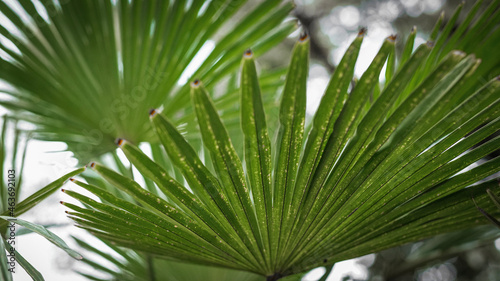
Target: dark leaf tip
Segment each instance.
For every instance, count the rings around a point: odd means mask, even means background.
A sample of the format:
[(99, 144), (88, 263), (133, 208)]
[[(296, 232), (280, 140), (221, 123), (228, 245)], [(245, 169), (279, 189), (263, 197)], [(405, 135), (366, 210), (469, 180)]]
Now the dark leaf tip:
[(304, 41), (308, 40), (309, 36), (307, 32), (308, 31), (303, 31), (300, 36), (299, 39), (300, 42), (304, 42)]
[(155, 109), (150, 109), (149, 111), (149, 115), (150, 117), (154, 117), (157, 113), (157, 110)]
[(92, 162), (88, 165), (92, 168), (94, 168), (96, 164), (94, 163), (96, 162)]
[(415, 33), (417, 31), (417, 27), (415, 26), (413, 26), (411, 30), (411, 33)]
[(358, 36), (365, 36), (367, 32), (367, 28), (365, 27), (361, 27), (358, 33)]
[(397, 38), (397, 34), (392, 34), (394, 35), (390, 35), (388, 38), (391, 42), (395, 42)]
[(123, 139), (119, 138), (118, 138), (115, 140), (115, 144), (119, 147), (121, 147), (123, 145), (124, 141)]
[(435, 42), (430, 40), (426, 42), (426, 45), (431, 48), (434, 47), (435, 43)]
[(75, 182), (75, 179), (73, 178), (68, 179), (72, 182)]
[[(67, 191), (65, 189), (61, 189), (62, 193), (63, 192)], [(61, 200), (61, 202), (62, 202), (62, 201)]]
[(192, 87), (198, 87), (201, 83), (202, 82), (198, 79), (194, 80), (191, 84)]
[(244, 53), (244, 57), (249, 58), (251, 58), (253, 55), (253, 53), (251, 49), (247, 49)]

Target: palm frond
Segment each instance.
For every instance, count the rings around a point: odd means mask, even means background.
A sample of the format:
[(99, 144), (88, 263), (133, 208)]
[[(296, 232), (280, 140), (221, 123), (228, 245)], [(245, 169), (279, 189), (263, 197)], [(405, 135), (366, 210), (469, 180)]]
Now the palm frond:
[[(281, 41), (297, 27), (295, 21), (284, 21), (294, 6), (290, 3), (282, 3), (278, 0), (264, 1), (256, 5), (243, 1), (99, 1), (41, 1), (41, 6), (29, 0), (1, 2), (0, 11), (8, 20), (0, 26), (0, 34), (5, 38), (0, 45), (2, 52), (0, 78), (13, 88), (2, 90), (9, 97), (1, 99), (0, 104), (16, 113), (18, 117), (38, 125), (32, 136), (37, 139), (67, 142), (69, 150), (75, 153), (78, 159), (84, 161), (115, 149), (113, 142), (117, 136), (125, 136), (136, 144), (145, 141), (154, 141), (155, 136), (142, 112), (153, 107), (163, 107), (169, 117), (179, 119), (189, 107), (189, 86), (186, 82), (195, 57), (203, 51), (207, 56), (191, 74), (203, 78), (206, 85), (211, 87), (238, 67), (240, 54), (249, 46), (255, 46), (255, 52), (263, 53)], [(243, 9), (249, 11), (239, 20), (235, 20), (235, 14)], [(231, 97), (229, 93), (216, 98), (222, 102)]]
[[(477, 204), (474, 200), (477, 209), (493, 224), (500, 228), (500, 221), (492, 215), (484, 210), (484, 209), (477, 205)], [(500, 200), (498, 196), (489, 189), (485, 190), (488, 194), (493, 203), (495, 204), (498, 209), (500, 209)]]
[(14, 223), (24, 227), (42, 236), (52, 243), (66, 252), (72, 257), (79, 260), (83, 257), (75, 251), (69, 248), (65, 242), (51, 231), (47, 229), (43, 226), (26, 221), (18, 218), (6, 216), (0, 216), (0, 219)]
[(22, 179), (26, 148), (29, 142), (29, 138), (26, 133), (17, 126), (17, 121), (11, 117), (1, 116), (2, 124), (0, 140), (0, 174), (4, 180), (0, 186), (0, 259), (3, 264), (0, 271), (0, 280), (12, 280), (12, 274), (20, 270), (16, 265), (20, 265), (32, 278), (33, 280), (40, 281), (44, 280), (41, 273), (35, 268), (17, 251), (16, 236), (22, 235), (17, 229), (16, 224), (24, 227), (32, 232), (35, 232), (65, 251), (71, 256), (76, 259), (82, 258), (78, 253), (68, 247), (64, 241), (43, 226), (32, 223), (18, 218), (19, 216), (32, 208), (63, 185), (65, 181), (85, 170), (85, 168), (80, 168), (65, 175), (32, 194), (25, 199), (19, 202), (19, 195), (22, 189), (23, 183)]
[(370, 278), (377, 276), (387, 280), (402, 279), (408, 279), (418, 274), (423, 269), (447, 262), (459, 267), (461, 257), (466, 256), (472, 251), (487, 249), (493, 246), (495, 240), (499, 238), (500, 232), (497, 228), (491, 225), (485, 225), (455, 232), (439, 235), (426, 240), (401, 246), (383, 251), (376, 255), (374, 264), (369, 269), (369, 274)]
[[(456, 98), (455, 91), (462, 81), (470, 78), (467, 74), (475, 70), (476, 59), (461, 52), (450, 52), (388, 117), (384, 114), (395, 105), (399, 95), (432, 51), (430, 43), (420, 46), (384, 89), (379, 97), (364, 115), (360, 114), (384, 62), (394, 46), (393, 37), (386, 40), (378, 56), (350, 94), (345, 94), (353, 73), (347, 63), (331, 78), (343, 81), (330, 84), (320, 105), (308, 138), (304, 142), (305, 86), (308, 45), (307, 37), (301, 37), (294, 50), (281, 104), (280, 127), (276, 145), (272, 146), (266, 136), (262, 105), (251, 53), (245, 53), (242, 64), (242, 124), (245, 134), (248, 183), (244, 177), (244, 169), (208, 94), (198, 80), (192, 82), (192, 97), (204, 144), (210, 152), (216, 174), (211, 173), (185, 139), (165, 117), (153, 110), (151, 114), (153, 125), (173, 163), (181, 170), (189, 185), (189, 190), (169, 176), (163, 168), (152, 161), (130, 142), (119, 139), (118, 144), (129, 159), (144, 175), (154, 181), (170, 202), (150, 193), (133, 181), (94, 162), (91, 166), (106, 180), (131, 195), (141, 206), (116, 198), (100, 188), (82, 183), (78, 184), (101, 198), (105, 203), (98, 202), (72, 191), (66, 193), (92, 207), (88, 209), (64, 203), (73, 210), (70, 214), (80, 227), (87, 229), (98, 236), (131, 248), (170, 258), (245, 270), (267, 276), (270, 280), (334, 262), (366, 254), (438, 234), (486, 223), (479, 212), (475, 210), (470, 193), (490, 211), (495, 212), (485, 193), (486, 188), (497, 189), (497, 180), (474, 185), (478, 181), (498, 171), (498, 157), (467, 171), (462, 170), (497, 148), (500, 143), (497, 137), (473, 149), (469, 149), (499, 129), (499, 79), (494, 79), (478, 90)], [(361, 32), (344, 58), (346, 62), (354, 59), (363, 37)], [(270, 162), (271, 151), (276, 151), (276, 162)], [(487, 124), (474, 132), (478, 126)]]
[[(246, 51), (241, 62), (240, 90), (241, 94), (241, 124), (244, 135), (244, 162), (240, 159), (214, 103), (200, 80), (191, 82), (191, 96), (203, 143), (209, 153), (209, 158), (202, 158), (171, 121), (156, 109), (149, 112), (152, 124), (171, 162), (183, 176), (169, 175), (172, 169), (153, 156), (153, 161), (129, 140), (118, 139), (117, 144), (134, 166), (159, 188), (153, 193), (128, 177), (96, 163), (90, 165), (104, 180), (131, 196), (133, 201), (120, 198), (97, 186), (77, 181), (75, 183), (99, 197), (100, 202), (73, 191), (64, 191), (87, 206), (63, 203), (73, 211), (69, 215), (79, 226), (104, 239), (162, 258), (231, 268), (253, 272), (274, 280), (300, 272), (440, 234), (484, 224), (488, 222), (476, 209), (472, 198), (487, 212), (496, 215), (500, 213), (489, 199), (486, 190), (499, 194), (497, 179), (480, 181), (500, 171), (500, 157), (477, 162), (500, 147), (500, 137), (488, 138), (500, 129), (500, 78), (495, 78), (483, 83), (477, 81), (486, 74), (477, 56), (460, 51), (440, 52), (449, 46), (441, 39), (418, 46), (403, 64), (388, 68), (387, 79), (376, 99), (369, 96), (378, 86), (378, 78), (384, 64), (394, 52), (395, 36), (388, 37), (368, 69), (350, 91), (349, 86), (353, 78), (353, 68), (365, 33), (363, 29), (348, 49), (327, 87), (307, 136), (304, 129), (309, 42), (306, 34), (301, 37), (294, 48), (282, 95), (276, 141), (271, 143), (252, 51)], [(489, 35), (496, 34), (498, 22), (494, 16)], [(487, 63), (488, 71), (498, 70), (499, 60), (494, 64)], [(446, 27), (440, 36), (448, 37), (451, 29)], [(411, 45), (411, 35), (406, 45)]]
[[(225, 269), (216, 267), (210, 267), (155, 259), (139, 252), (128, 249), (120, 248), (108, 243), (105, 244), (110, 247), (113, 254), (110, 254), (87, 243), (81, 239), (75, 238), (77, 244), (88, 252), (98, 255), (101, 259), (100, 263), (96, 260), (88, 259), (83, 260), (92, 270), (102, 272), (105, 278), (98, 278), (95, 280), (114, 280), (147, 281), (155, 278), (165, 280), (190, 280), (197, 281), (208, 280), (206, 281), (214, 280), (229, 281), (233, 280), (260, 281), (265, 279), (261, 276), (245, 272)], [(88, 275), (89, 270), (82, 269), (79, 273), (87, 277), (96, 278), (96, 274)], [(102, 266), (102, 260), (106, 260), (111, 266)]]

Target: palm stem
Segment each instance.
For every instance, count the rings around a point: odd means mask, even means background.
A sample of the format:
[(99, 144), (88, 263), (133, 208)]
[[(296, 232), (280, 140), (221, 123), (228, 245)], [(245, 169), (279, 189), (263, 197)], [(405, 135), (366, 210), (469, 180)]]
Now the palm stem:
[(318, 281), (326, 281), (326, 280), (330, 274), (333, 269), (334, 265), (333, 265), (326, 267), (326, 272), (324, 274)]
[(280, 279), (284, 277), (283, 275), (279, 273), (275, 273), (274, 275), (268, 276), (267, 275), (266, 281), (275, 281)]

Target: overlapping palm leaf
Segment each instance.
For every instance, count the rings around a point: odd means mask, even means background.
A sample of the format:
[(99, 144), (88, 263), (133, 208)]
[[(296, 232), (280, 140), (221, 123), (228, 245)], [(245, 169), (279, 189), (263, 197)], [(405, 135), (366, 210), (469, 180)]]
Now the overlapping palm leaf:
[[(111, 247), (111, 252), (92, 245), (80, 239), (75, 238), (79, 246), (93, 254), (98, 256), (100, 259), (87, 258), (81, 261), (90, 268), (84, 268), (76, 271), (90, 280), (124, 280), (137, 281), (164, 280), (168, 281), (172, 280), (215, 281), (231, 281), (235, 280), (248, 281), (261, 281), (266, 279), (262, 276), (246, 272), (227, 269), (223, 268), (175, 262), (153, 258), (139, 251), (123, 248), (107, 243), (107, 246)], [(302, 275), (295, 275), (284, 280), (295, 281), (301, 280)], [(99, 277), (95, 272), (101, 272), (103, 277)], [(107, 261), (109, 265), (104, 264), (103, 261)]]
[[(4, 15), (0, 33), (3, 39), (0, 43), (2, 52), (0, 78), (13, 87), (2, 91), (10, 96), (1, 100), (2, 105), (17, 112), (17, 116), (38, 125), (33, 135), (36, 139), (63, 141), (68, 144), (69, 148), (81, 161), (114, 150), (113, 141), (118, 136), (125, 136), (136, 144), (142, 141), (154, 141), (155, 136), (142, 112), (152, 107), (163, 107), (165, 114), (172, 118), (179, 119), (189, 107), (189, 87), (181, 77), (203, 46), (214, 42), (215, 46), (208, 56), (194, 72), (195, 77), (203, 77), (206, 85), (211, 87), (238, 67), (240, 53), (250, 46), (255, 46), (255, 52), (263, 53), (281, 41), (297, 27), (294, 21), (284, 21), (294, 5), (276, 0), (262, 2), (257, 5), (241, 0), (189, 1), (56, 1), (48, 0), (40, 1), (22, 0), (0, 3), (0, 12)], [(243, 9), (247, 11), (241, 19), (236, 19), (235, 14)], [(216, 98), (224, 102), (224, 94)]]
[(28, 211), (63, 185), (66, 180), (82, 172), (85, 168), (80, 168), (65, 175), (32, 194), (25, 199), (19, 202), (19, 195), (23, 186), (22, 176), (24, 168), (26, 149), (29, 139), (26, 132), (18, 128), (16, 120), (12, 117), (2, 116), (0, 119), (2, 125), (0, 139), (0, 174), (3, 180), (0, 186), (0, 259), (2, 263), (0, 271), (0, 280), (4, 281), (9, 281), (13, 280), (13, 274), (20, 271), (17, 265), (21, 266), (31, 277), (33, 280), (40, 281), (44, 280), (41, 273), (28, 262), (17, 250), (16, 237), (22, 234), (19, 230), (19, 226), (23, 227), (46, 238), (46, 239), (65, 251), (71, 256), (76, 259), (82, 258), (78, 253), (68, 247), (64, 241), (43, 226), (20, 219), (17, 217)]
[(388, 80), (380, 94), (367, 108), (372, 91), (377, 88), (380, 71), (394, 49), (394, 37), (387, 38), (370, 66), (349, 93), (348, 90), (364, 33), (360, 32), (347, 51), (332, 77), (314, 118), (312, 128), (306, 137), (304, 131), (309, 42), (304, 35), (295, 46), (284, 87), (279, 116), (279, 132), (275, 141), (270, 141), (252, 52), (247, 50), (241, 64), (241, 124), (244, 134), (244, 160), (240, 160), (210, 96), (198, 79), (191, 84), (191, 96), (205, 147), (210, 154), (210, 163), (204, 162), (171, 122), (156, 110), (151, 111), (152, 124), (173, 164), (182, 172), (187, 184), (177, 181), (159, 164), (151, 160), (129, 141), (118, 139), (118, 144), (132, 164), (146, 177), (154, 181), (162, 194), (157, 196), (130, 179), (96, 163), (90, 165), (100, 176), (138, 201), (139, 205), (116, 197), (100, 187), (74, 181), (100, 198), (99, 202), (73, 191), (65, 192), (85, 204), (87, 209), (65, 202), (78, 226), (89, 230), (97, 236), (152, 255), (169, 259), (215, 265), (258, 273), (273, 280), (319, 266), (363, 255), (442, 233), (488, 223), (475, 207), (470, 194), (487, 212), (498, 213), (484, 190), (499, 191), (497, 179), (475, 184), (499, 170), (500, 158), (495, 158), (470, 168), (477, 161), (500, 146), (499, 137), (480, 143), (500, 129), (500, 81), (496, 77), (478, 88), (474, 74), (479, 63), (475, 56), (458, 51), (450, 52), (426, 71), (421, 69), (434, 53), (431, 43), (421, 45)]
[[(477, 249), (493, 247), (494, 241), (500, 237), (500, 231), (492, 225), (484, 225), (455, 232), (435, 236), (429, 239), (386, 250), (379, 253), (375, 259), (375, 263), (370, 267), (370, 279), (375, 279), (374, 275), (381, 277), (386, 280), (391, 280), (409, 278), (418, 274), (423, 268), (430, 267), (447, 262), (449, 262), (457, 267), (461, 265), (456, 258), (460, 260), (460, 256), (466, 256)], [(457, 268), (463, 272), (464, 268)]]
[[(482, 208), (476, 204), (476, 208), (487, 218), (490, 222), (498, 227), (500, 227), (500, 221), (491, 214), (486, 211)], [(496, 205), (499, 210), (500, 208), (500, 199), (492, 190), (488, 189), (486, 191), (490, 197), (490, 198), (495, 205)], [(499, 183), (500, 185), (500, 180)]]

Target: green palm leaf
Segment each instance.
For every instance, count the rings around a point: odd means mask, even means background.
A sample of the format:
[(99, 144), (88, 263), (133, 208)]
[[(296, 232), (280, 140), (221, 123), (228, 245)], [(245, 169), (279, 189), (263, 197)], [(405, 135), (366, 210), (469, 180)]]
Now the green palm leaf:
[[(381, 276), (385, 279), (406, 278), (417, 275), (422, 269), (446, 262), (450, 262), (456, 265), (455, 260), (467, 255), (471, 251), (483, 248), (483, 249), (491, 247), (500, 234), (497, 228), (491, 225), (485, 225), (436, 236), (418, 243), (413, 243), (383, 251), (375, 257), (376, 263), (369, 268), (369, 276)], [(388, 263), (387, 257), (391, 257), (390, 267), (380, 267), (380, 263)], [(397, 258), (391, 259), (397, 255)]]
[[(296, 28), (296, 22), (284, 20), (293, 7), (291, 3), (282, 3), (278, 0), (266, 1), (256, 5), (237, 0), (217, 1), (65, 1), (41, 1), (41, 6), (27, 0), (17, 2), (0, 3), (0, 11), (8, 20), (0, 26), (0, 34), (7, 39), (0, 43), (0, 48), (5, 54), (0, 60), (0, 78), (12, 86), (12, 90), (3, 90), (9, 97), (0, 99), (0, 104), (16, 112), (18, 118), (26, 120), (38, 125), (32, 136), (36, 139), (67, 142), (69, 150), (75, 153), (77, 158), (83, 161), (114, 150), (113, 140), (118, 136), (125, 136), (135, 143), (154, 141), (156, 137), (147, 122), (147, 117), (140, 113), (153, 107), (163, 107), (170, 117), (179, 117), (189, 113), (189, 85), (185, 84), (188, 67), (201, 50), (208, 56), (192, 74), (204, 79), (206, 85), (212, 87), (225, 76), (237, 69), (240, 55), (248, 46), (255, 46), (255, 51), (261, 54), (280, 42)], [(248, 11), (243, 18), (236, 20), (234, 14), (243, 9)], [(218, 95), (221, 104), (236, 94)]]
[[(29, 196), (25, 199), (19, 202), (19, 195), (24, 185), (22, 179), (25, 161), (26, 151), (30, 139), (29, 134), (19, 128), (17, 120), (12, 117), (6, 116), (1, 116), (2, 124), (0, 139), (0, 175), (4, 180), (0, 185), (0, 259), (3, 264), (0, 271), (0, 280), (12, 280), (12, 274), (19, 271), (16, 264), (20, 265), (32, 279), (37, 281), (44, 280), (40, 272), (31, 265), (17, 250), (16, 237), (23, 234), (23, 230), (37, 233), (58, 247), (65, 251), (74, 258), (79, 260), (83, 258), (76, 252), (68, 247), (64, 241), (43, 226), (19, 219), (18, 217), (32, 208), (57, 190), (70, 178), (83, 172), (85, 168), (77, 169), (69, 173), (50, 183)], [(19, 231), (16, 226), (16, 224), (25, 227)]]
[[(91, 280), (127, 280), (134, 281), (165, 280), (183, 280), (204, 281), (202, 280), (225, 281), (239, 280), (246, 281), (262, 281), (266, 278), (255, 274), (216, 267), (203, 266), (151, 258), (140, 252), (118, 247), (103, 241), (110, 249), (110, 251), (103, 251), (102, 247), (98, 247), (91, 245), (80, 239), (74, 238), (80, 247), (100, 257), (101, 261), (90, 259), (85, 259), (81, 261), (89, 266), (77, 272)], [(110, 277), (96, 279), (95, 274), (87, 274), (92, 270), (101, 272)], [(102, 260), (108, 261), (114, 268), (107, 267), (102, 265)], [(296, 276), (286, 280), (300, 280), (300, 276)], [(111, 250), (113, 254), (109, 254)]]
[[(116, 143), (142, 175), (155, 183), (159, 190), (153, 192), (127, 177), (94, 162), (91, 167), (105, 180), (133, 199), (120, 198), (101, 188), (78, 181), (74, 182), (99, 197), (99, 202), (73, 191), (64, 192), (85, 204), (85, 208), (69, 203), (63, 203), (72, 210), (69, 214), (79, 226), (102, 238), (153, 256), (176, 261), (185, 261), (249, 271), (275, 280), (320, 266), (378, 251), (436, 235), (489, 223), (475, 207), (475, 203), (493, 217), (500, 213), (486, 192), (499, 194), (497, 179), (482, 181), (500, 170), (500, 157), (477, 162), (499, 148), (500, 138), (491, 136), (500, 129), (500, 79), (494, 78), (480, 84), (479, 78), (493, 75), (500, 65), (497, 57), (485, 65), (474, 55), (452, 49), (444, 40), (450, 35), (451, 29), (448, 25), (441, 34), (435, 33), (436, 43), (421, 44), (411, 55), (414, 33), (408, 38), (401, 64), (388, 67), (385, 83), (376, 97), (370, 95), (379, 87), (378, 78), (385, 62), (395, 62), (394, 36), (386, 39), (372, 63), (352, 89), (353, 69), (365, 31), (361, 31), (347, 51), (331, 79), (306, 137), (304, 127), (309, 44), (307, 35), (302, 36), (294, 48), (283, 91), (276, 142), (270, 141), (262, 94), (254, 65), (253, 53), (249, 50), (244, 53), (241, 65), (240, 88), (244, 154), (238, 151), (208, 92), (199, 79), (191, 82), (191, 96), (203, 143), (210, 155), (200, 156), (198, 151), (165, 115), (157, 110), (150, 111), (151, 122), (169, 158), (157, 147), (153, 151), (153, 161), (130, 141), (119, 139)], [(490, 6), (478, 21), (489, 26), (488, 39), (478, 38), (461, 26), (457, 30), (461, 36), (451, 35), (453, 46), (469, 46), (469, 42), (481, 39), (489, 49), (496, 42), (498, 15)], [(450, 21), (456, 21), (460, 7)], [(476, 7), (467, 18), (476, 15)]]
[[(473, 77), (477, 62), (474, 56), (467, 56), (461, 52), (452, 52), (441, 60), (388, 117), (385, 113), (392, 108), (407, 85), (418, 73), (416, 69), (432, 54), (432, 45), (421, 45), (395, 75), (367, 112), (362, 114), (363, 107), (385, 60), (393, 50), (394, 38), (388, 38), (370, 67), (347, 97), (347, 86), (353, 74), (348, 62), (355, 59), (364, 33), (360, 33), (332, 79), (339, 79), (326, 90), (305, 145), (303, 139), (305, 91), (304, 85), (307, 74), (308, 39), (305, 35), (297, 44), (293, 53), (281, 104), (280, 127), (276, 146), (271, 145), (266, 136), (265, 118), (251, 53), (247, 50), (242, 61), (241, 94), (245, 108), (241, 119), (245, 134), (247, 169), (243, 168), (211, 100), (199, 80), (192, 83), (193, 102), (205, 146), (210, 152), (216, 174), (209, 170), (184, 138), (166, 118), (155, 110), (151, 112), (152, 123), (173, 163), (181, 170), (189, 185), (189, 191), (127, 141), (118, 140), (119, 146), (144, 175), (157, 183), (165, 196), (172, 199), (170, 203), (140, 187), (137, 183), (98, 164), (91, 165), (102, 177), (141, 202), (142, 207), (117, 199), (99, 188), (79, 183), (107, 203), (100, 203), (71, 191), (65, 192), (91, 207), (87, 209), (66, 203), (75, 212), (69, 212), (79, 226), (90, 230), (98, 236), (153, 255), (245, 270), (264, 275), (273, 280), (319, 266), (362, 255), (443, 233), (488, 223), (475, 208), (470, 193), (489, 212), (498, 213), (485, 191), (498, 189), (496, 180), (472, 185), (499, 170), (499, 158), (495, 158), (464, 172), (462, 170), (498, 148), (500, 141), (498, 137), (471, 149), (498, 129), (500, 117), (498, 102), (500, 81), (495, 78), (476, 91), (456, 96), (456, 90)], [(270, 151), (276, 151), (275, 173), (271, 175)], [(248, 182), (242, 177), (246, 170)]]

